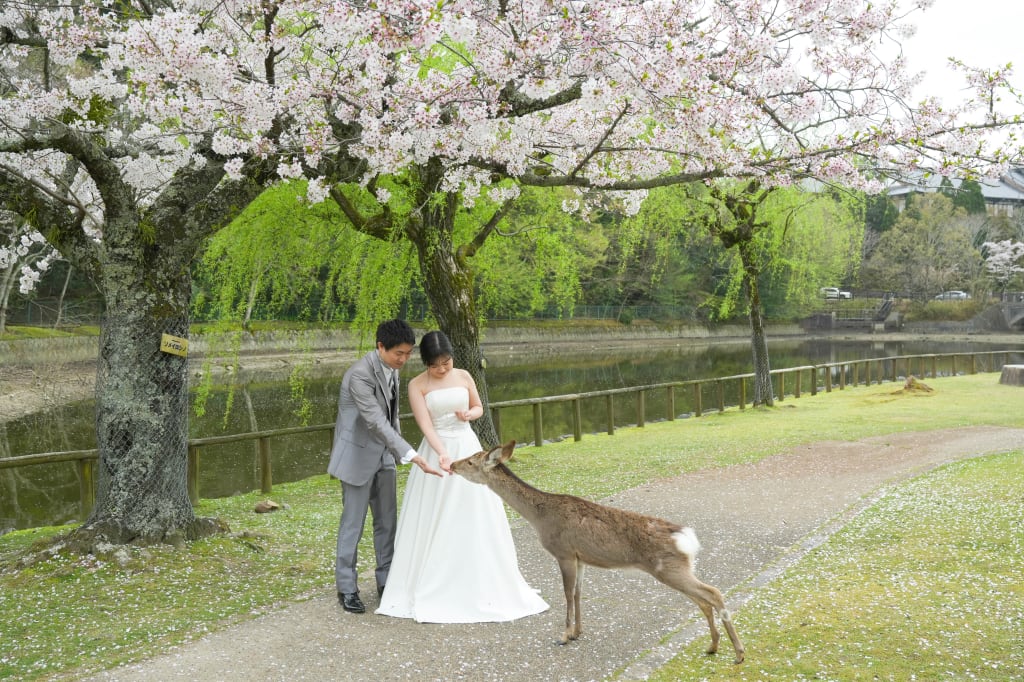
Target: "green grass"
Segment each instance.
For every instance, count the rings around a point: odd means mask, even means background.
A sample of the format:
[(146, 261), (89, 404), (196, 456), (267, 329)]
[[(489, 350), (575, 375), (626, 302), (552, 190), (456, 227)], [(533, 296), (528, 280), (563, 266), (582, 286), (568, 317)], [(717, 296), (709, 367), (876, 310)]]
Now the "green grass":
[[(20, 563), (36, 542), (48, 540), (63, 529), (49, 528), (13, 532), (0, 539), (0, 678), (36, 680), (62, 673), (84, 674), (148, 656), (230, 624), (332, 590), (335, 535), (340, 503), (340, 486), (325, 475), (277, 487), (270, 497), (287, 508), (269, 515), (251, 512), (261, 493), (200, 502), (199, 515), (220, 517), (230, 525), (232, 534), (196, 542), (185, 547), (115, 548), (102, 556), (77, 557), (61, 552), (30, 565)], [(999, 385), (995, 373), (927, 380), (937, 391), (926, 395), (896, 394), (899, 384), (876, 385), (787, 400), (770, 409), (729, 410), (721, 414), (619, 430), (615, 436), (587, 434), (580, 443), (570, 441), (517, 450), (512, 466), (522, 477), (541, 488), (598, 498), (656, 479), (698, 469), (757, 460), (797, 445), (824, 440), (851, 440), (888, 433), (976, 425), (1023, 425), (1024, 389)], [(833, 649), (832, 658), (809, 662), (806, 673), (790, 668), (776, 676), (759, 675), (760, 666), (774, 656), (764, 641), (778, 615), (766, 609), (762, 626), (747, 612), (771, 606), (747, 607), (736, 617), (751, 653), (748, 663), (735, 669), (681, 674), (683, 679), (705, 675), (747, 674), (747, 679), (796, 679), (821, 673), (825, 679), (845, 679), (842, 665), (867, 632), (846, 614), (833, 616), (827, 590), (844, 588), (844, 580), (832, 585), (823, 577), (849, 570), (850, 552), (817, 552), (823, 564), (792, 584), (791, 591), (818, 604), (799, 615), (812, 645)], [(1006, 619), (1001, 581), (1009, 574), (1019, 583), (1022, 553), (1019, 541), (989, 547), (987, 526), (985, 537), (965, 533), (944, 549), (949, 555), (985, 545), (971, 565), (947, 564), (950, 595), (962, 571), (987, 569), (986, 579), (978, 584), (979, 605), (971, 611)], [(989, 633), (999, 626), (987, 618), (951, 620), (936, 607), (949, 600), (945, 597), (878, 607), (890, 620), (872, 619), (871, 628), (898, 627), (915, 633), (920, 621), (933, 628)], [(998, 491), (1000, 480), (1009, 496), (992, 498), (1010, 514), (1016, 512), (1019, 533), (1022, 476), (1019, 468), (988, 474), (985, 470), (965, 467), (963, 490)], [(915, 645), (953, 670), (959, 670), (957, 648), (932, 646), (929, 633)], [(927, 539), (892, 555), (891, 561), (917, 565), (930, 562)], [(800, 650), (785, 651), (793, 642), (782, 641), (777, 656), (788, 665)], [(364, 572), (373, 553), (368, 532), (360, 549)], [(872, 572), (883, 587), (892, 582), (896, 568)], [(874, 673), (886, 673), (892, 657), (878, 655)], [(848, 580), (851, 589), (868, 589)], [(896, 669), (891, 679), (906, 679)]]
[[(694, 642), (650, 679), (658, 681), (695, 680), (1004, 680), (1024, 678), (1024, 583), (1020, 580), (1024, 573), (1024, 450), (954, 463), (911, 482), (890, 493), (749, 601), (735, 620), (748, 649), (747, 663), (729, 668), (700, 653), (706, 642)], [(731, 654), (727, 642), (721, 656)]]

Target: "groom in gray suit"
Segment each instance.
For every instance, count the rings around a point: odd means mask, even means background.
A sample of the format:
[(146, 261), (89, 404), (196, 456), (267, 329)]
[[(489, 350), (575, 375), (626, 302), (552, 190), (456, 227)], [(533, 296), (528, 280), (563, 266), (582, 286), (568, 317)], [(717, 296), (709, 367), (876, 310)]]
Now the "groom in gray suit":
[(378, 593), (383, 593), (393, 555), (397, 521), (396, 464), (414, 463), (427, 473), (441, 476), (400, 436), (398, 415), (399, 371), (411, 355), (415, 342), (415, 333), (405, 321), (396, 319), (381, 323), (376, 330), (376, 347), (351, 366), (344, 375), (340, 390), (338, 412), (328, 473), (341, 480), (343, 504), (338, 533), (335, 576), (339, 602), (346, 611), (363, 614), (365, 607), (359, 596), (357, 580), (357, 546), (362, 534), (368, 509), (373, 515), (373, 538), (377, 564), (375, 574)]

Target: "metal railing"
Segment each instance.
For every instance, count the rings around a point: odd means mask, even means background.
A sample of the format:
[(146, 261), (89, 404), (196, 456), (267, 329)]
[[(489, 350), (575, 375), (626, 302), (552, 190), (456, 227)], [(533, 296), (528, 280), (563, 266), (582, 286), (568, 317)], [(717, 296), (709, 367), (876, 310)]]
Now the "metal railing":
[[(893, 381), (912, 375), (922, 378), (941, 376), (938, 368), (948, 366), (948, 376), (999, 371), (1015, 350), (893, 356), (801, 366), (771, 371), (775, 400), (784, 401), (788, 395), (798, 399), (807, 391), (814, 397), (821, 389), (829, 393), (835, 388)], [(652, 391), (666, 391), (665, 420), (675, 421), (677, 391), (691, 391), (694, 417), (705, 414), (704, 399), (710, 397), (713, 411), (724, 412), (726, 387), (730, 382), (737, 383), (738, 409), (743, 410), (748, 406), (747, 386), (754, 378), (753, 372), (717, 378), (677, 381), (580, 393), (495, 402), (489, 405), (497, 434), (502, 441), (501, 416), (503, 410), (526, 406), (532, 406), (533, 444), (540, 447), (544, 442), (544, 407), (570, 402), (574, 440), (579, 441), (583, 435), (581, 405), (583, 400), (605, 400), (606, 432), (613, 436), (618, 425), (612, 397), (634, 394), (637, 419), (629, 425), (643, 427), (647, 421), (646, 394)], [(188, 442), (187, 488), (194, 505), (199, 499), (200, 452), (203, 447), (252, 440), (257, 442), (261, 489), (265, 493), (272, 492), (271, 439), (289, 435), (333, 430), (335, 424), (330, 423), (193, 439)], [(99, 451), (93, 449), (33, 454), (0, 459), (0, 469), (73, 461), (79, 469), (81, 515), (86, 518), (95, 504), (95, 468)]]

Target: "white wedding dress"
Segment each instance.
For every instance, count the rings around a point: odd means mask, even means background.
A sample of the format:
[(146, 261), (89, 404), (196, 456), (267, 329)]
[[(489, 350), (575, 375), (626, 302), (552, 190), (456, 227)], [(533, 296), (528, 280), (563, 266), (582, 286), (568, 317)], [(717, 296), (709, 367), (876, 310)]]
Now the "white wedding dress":
[[(455, 474), (438, 477), (426, 474), (414, 466), (409, 476), (398, 522), (395, 551), (383, 597), (376, 613), (434, 623), (463, 623), (509, 621), (544, 611), (550, 607), (526, 582), (518, 569), (517, 556), (502, 500), (486, 486), (470, 482)], [(453, 412), (468, 408), (468, 391), (462, 386), (430, 391), (424, 396), (437, 434), (444, 442), (449, 456), (453, 461), (471, 456), (483, 448), (468, 422), (460, 421)], [(439, 470), (438, 456), (424, 438), (418, 451), (430, 465)]]

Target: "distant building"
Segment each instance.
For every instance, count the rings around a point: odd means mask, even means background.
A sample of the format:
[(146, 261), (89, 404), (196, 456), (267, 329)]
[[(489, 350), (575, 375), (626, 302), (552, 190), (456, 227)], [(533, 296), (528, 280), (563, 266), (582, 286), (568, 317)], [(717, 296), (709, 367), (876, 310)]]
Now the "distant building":
[[(986, 211), (989, 216), (1001, 216), (1012, 217), (1024, 214), (1024, 167), (1014, 167), (996, 181), (978, 181), (986, 206)], [(912, 194), (938, 191), (943, 180), (941, 176), (933, 175), (926, 178), (922, 175), (917, 182), (895, 182), (887, 191), (898, 211), (902, 212), (906, 206), (907, 197)], [(950, 182), (954, 188), (959, 186), (960, 180), (951, 178)]]

